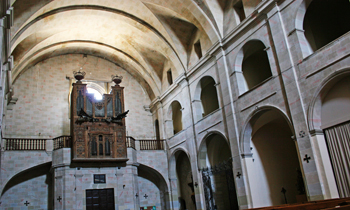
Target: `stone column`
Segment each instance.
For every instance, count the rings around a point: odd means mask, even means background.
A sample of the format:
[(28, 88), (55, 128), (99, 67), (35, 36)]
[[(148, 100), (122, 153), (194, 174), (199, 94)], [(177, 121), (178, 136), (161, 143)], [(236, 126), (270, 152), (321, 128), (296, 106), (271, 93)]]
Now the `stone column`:
[(170, 205), (173, 210), (178, 210), (179, 208), (178, 193), (177, 178), (171, 178), (169, 179), (170, 187), (170, 193), (171, 205)]
[(73, 193), (74, 191), (74, 181), (74, 177), (69, 177), (70, 166), (71, 160), (71, 152), (70, 148), (64, 148), (53, 151), (52, 161), (54, 188), (53, 196), (54, 202), (54, 210), (73, 209), (73, 201), (75, 197)]
[(118, 202), (118, 209), (140, 209), (140, 205), (139, 198), (140, 197), (139, 192), (137, 179), (138, 175), (137, 170), (138, 165), (134, 164), (127, 164), (127, 166), (118, 168), (117, 173), (117, 183), (118, 189), (122, 189), (118, 192), (117, 198), (118, 196), (117, 204)]

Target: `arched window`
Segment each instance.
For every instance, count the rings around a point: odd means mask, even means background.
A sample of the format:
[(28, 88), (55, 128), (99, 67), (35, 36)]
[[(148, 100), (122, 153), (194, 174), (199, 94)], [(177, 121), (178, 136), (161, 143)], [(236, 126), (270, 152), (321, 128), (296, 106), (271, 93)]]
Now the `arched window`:
[(217, 91), (215, 85), (215, 81), (210, 77), (205, 77), (200, 80), (201, 89), (201, 94), (200, 99), (202, 104), (203, 112), (203, 117), (211, 113), (219, 108), (218, 98), (217, 95)]
[(174, 101), (171, 105), (172, 112), (172, 116), (173, 126), (174, 134), (175, 134), (182, 130), (182, 108), (179, 102), (178, 101)]
[(305, 36), (309, 44), (313, 51), (315, 51), (321, 48), (344, 34), (350, 30), (349, 18), (350, 10), (350, 4), (349, 0), (321, 0), (313, 0), (310, 4), (307, 10), (304, 18), (303, 27), (305, 31)]
[(87, 86), (87, 91), (89, 94), (93, 94), (95, 99), (98, 100), (102, 100), (102, 94), (98, 91), (95, 89), (88, 87)]

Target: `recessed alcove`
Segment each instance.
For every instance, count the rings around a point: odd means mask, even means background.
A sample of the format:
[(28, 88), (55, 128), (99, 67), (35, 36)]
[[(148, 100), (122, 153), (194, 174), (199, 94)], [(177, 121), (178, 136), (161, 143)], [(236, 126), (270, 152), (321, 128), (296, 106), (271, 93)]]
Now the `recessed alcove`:
[(313, 52), (321, 48), (349, 31), (350, 31), (349, 17), (350, 11), (350, 2), (347, 0), (339, 0), (335, 1), (325, 0), (323, 1), (312, 1), (308, 7), (305, 15), (303, 23), (303, 27), (305, 31), (305, 36), (307, 41)]
[(182, 126), (182, 109), (181, 104), (177, 101), (173, 101), (171, 105), (172, 119), (173, 130), (173, 134), (177, 134), (179, 132), (183, 129)]
[(268, 55), (266, 51), (266, 47), (261, 41), (257, 40), (251, 40), (246, 43), (239, 52), (236, 58), (235, 71), (237, 75), (239, 95), (244, 93), (249, 90), (254, 88), (272, 76), (272, 74), (269, 60)]
[(201, 88), (201, 93), (200, 98), (202, 105), (202, 113), (203, 117), (204, 117), (211, 113), (219, 108), (218, 96), (217, 95), (216, 84), (212, 77), (205, 77), (203, 78), (202, 78), (200, 82)]
[(301, 172), (297, 149), (293, 138), (294, 134), (288, 121), (282, 112), (274, 108), (263, 108), (255, 113), (249, 121), (245, 128), (243, 135), (243, 141), (244, 159), (246, 163), (250, 188), (253, 198), (252, 202), (255, 207), (271, 206), (285, 204), (285, 200), (282, 193), (282, 187), (287, 190), (286, 199), (289, 204), (297, 202), (296, 195), (301, 194), (305, 194), (303, 181), (296, 182), (301, 175)]
[(207, 209), (227, 209), (238, 210), (238, 204), (236, 190), (235, 185), (233, 182), (234, 176), (232, 170), (232, 159), (230, 147), (225, 138), (221, 135), (217, 133), (211, 133), (204, 138), (199, 149), (198, 156), (198, 166), (201, 172), (204, 187), (206, 191), (205, 197), (206, 201), (206, 205)]

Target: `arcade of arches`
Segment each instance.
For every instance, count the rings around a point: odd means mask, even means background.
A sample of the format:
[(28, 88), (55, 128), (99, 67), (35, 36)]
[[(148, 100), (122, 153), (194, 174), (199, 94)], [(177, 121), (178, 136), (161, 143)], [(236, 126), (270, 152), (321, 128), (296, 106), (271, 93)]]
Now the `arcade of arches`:
[[(350, 17), (350, 0), (107, 0), (103, 1), (93, 0), (3, 0), (0, 4), (0, 104), (1, 136), (0, 165), (0, 207), (6, 209), (111, 209), (218, 210), (244, 209), (338, 198), (350, 197)], [(101, 95), (102, 99), (93, 97), (88, 91)]]

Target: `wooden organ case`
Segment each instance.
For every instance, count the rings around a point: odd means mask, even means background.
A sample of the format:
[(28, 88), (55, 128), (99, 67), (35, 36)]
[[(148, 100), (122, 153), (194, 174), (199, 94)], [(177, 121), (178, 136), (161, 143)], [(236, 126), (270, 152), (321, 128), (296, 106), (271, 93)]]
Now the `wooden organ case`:
[(118, 162), (127, 161), (126, 133), (125, 124), (125, 117), (128, 111), (124, 113), (124, 97), (123, 90), (124, 88), (119, 86), (122, 77), (112, 76), (113, 80), (117, 83), (112, 88), (111, 94), (104, 94), (103, 99), (100, 101), (95, 100), (93, 94), (87, 93), (87, 85), (79, 81), (84, 77), (79, 77), (79, 72), (74, 72), (75, 76), (78, 81), (74, 83), (71, 95), (71, 125), (72, 147), (72, 161), (116, 161)]

